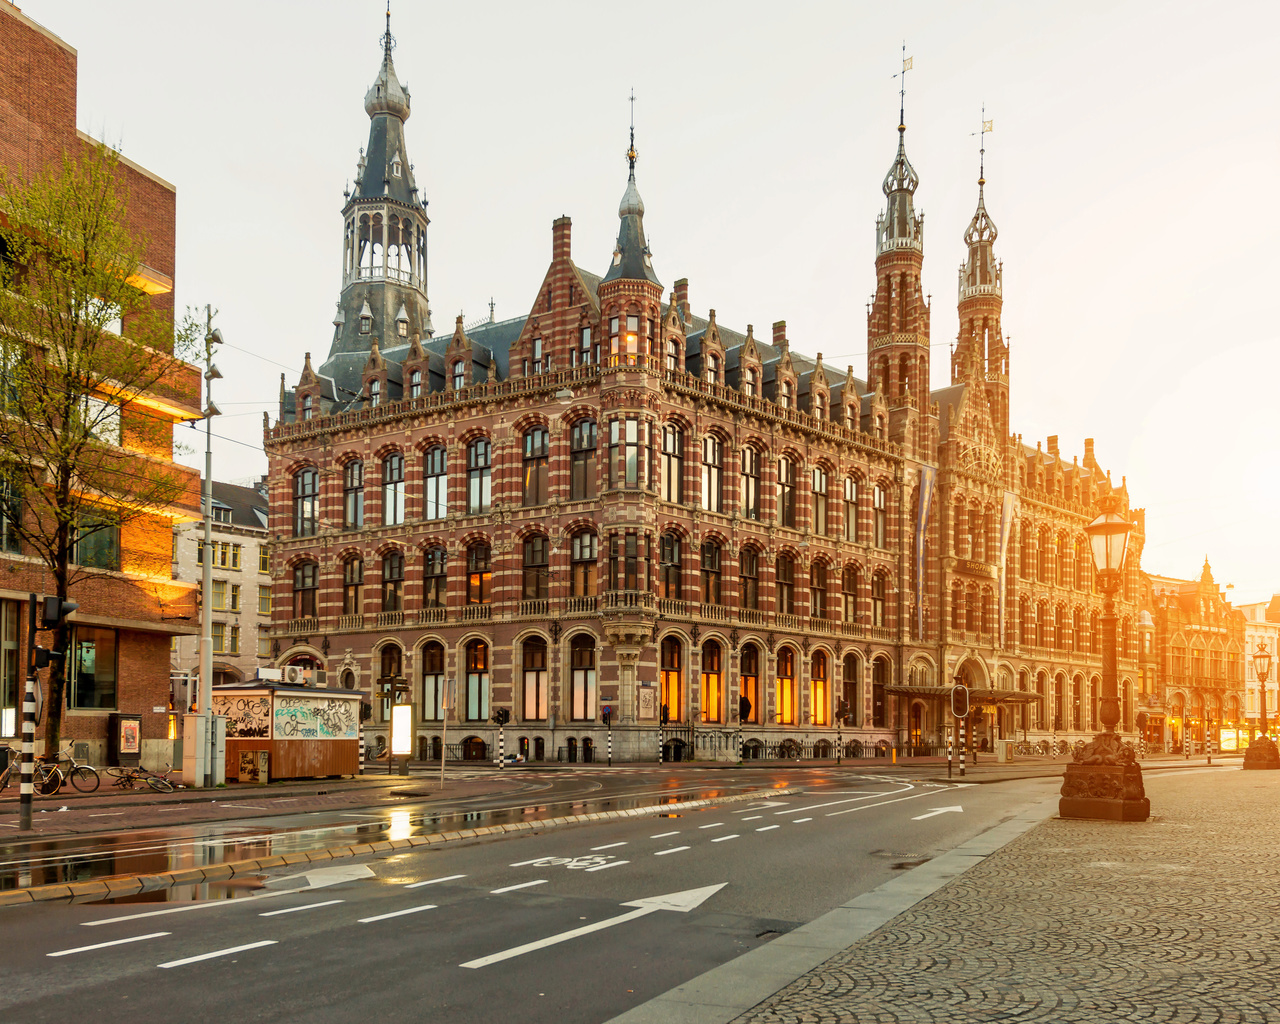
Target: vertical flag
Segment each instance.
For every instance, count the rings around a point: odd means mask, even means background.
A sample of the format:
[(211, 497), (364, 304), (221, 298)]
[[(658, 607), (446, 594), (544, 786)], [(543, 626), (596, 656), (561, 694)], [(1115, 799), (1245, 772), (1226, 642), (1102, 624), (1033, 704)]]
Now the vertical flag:
[(997, 640), (999, 647), (1004, 648), (1004, 632), (1006, 589), (1006, 568), (1009, 543), (1013, 522), (1018, 510), (1017, 498), (1014, 492), (1006, 491), (1004, 495), (999, 539), (998, 558), (998, 607)]
[(924, 638), (924, 603), (925, 592), (924, 581), (925, 547), (932, 495), (936, 478), (936, 468), (927, 466), (920, 469), (919, 500), (916, 522), (915, 569), (917, 612), (917, 637)]

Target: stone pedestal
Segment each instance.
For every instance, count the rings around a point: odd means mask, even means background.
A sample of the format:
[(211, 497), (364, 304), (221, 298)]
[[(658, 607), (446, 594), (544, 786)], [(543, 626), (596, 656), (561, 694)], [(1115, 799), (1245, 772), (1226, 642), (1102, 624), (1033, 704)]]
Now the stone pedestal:
[(1252, 742), (1245, 752), (1243, 767), (1247, 770), (1280, 770), (1280, 750), (1277, 746), (1276, 742), (1267, 737), (1260, 736)]
[(1141, 768), (1135, 763), (1111, 764), (1086, 764), (1074, 763), (1066, 767), (1058, 812), (1062, 818), (1081, 818), (1123, 821), (1146, 821), (1150, 814), (1150, 804), (1143, 787)]

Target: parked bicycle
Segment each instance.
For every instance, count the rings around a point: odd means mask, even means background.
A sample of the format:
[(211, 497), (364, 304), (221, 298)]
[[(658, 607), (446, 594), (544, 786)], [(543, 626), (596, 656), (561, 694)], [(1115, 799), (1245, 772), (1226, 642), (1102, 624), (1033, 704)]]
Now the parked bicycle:
[[(58, 764), (59, 769), (78, 791), (87, 793), (96, 791), (101, 783), (98, 771), (86, 762), (78, 762), (72, 754), (71, 747), (59, 752), (53, 760)], [(63, 767), (64, 760), (67, 766)]]
[(105, 769), (106, 773), (115, 779), (114, 785), (122, 788), (133, 789), (139, 783), (144, 783), (155, 791), (165, 793), (173, 792), (176, 787), (167, 777), (174, 769), (168, 763), (162, 772), (154, 772), (141, 767), (113, 767)]
[[(33, 764), (33, 785), (35, 792), (45, 795), (54, 795), (60, 790), (65, 777), (56, 764), (38, 759)], [(0, 791), (6, 788), (10, 781), (16, 778), (20, 785), (21, 771), (21, 751), (14, 747), (8, 747), (9, 757), (8, 763), (0, 774)]]

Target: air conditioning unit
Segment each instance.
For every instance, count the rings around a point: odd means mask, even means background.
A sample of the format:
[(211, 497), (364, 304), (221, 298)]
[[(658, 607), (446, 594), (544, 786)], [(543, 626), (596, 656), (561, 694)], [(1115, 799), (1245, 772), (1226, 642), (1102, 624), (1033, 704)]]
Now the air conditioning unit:
[(258, 668), (258, 679), (269, 681), (282, 681), (283, 677), (283, 670), (272, 668)]
[(284, 682), (290, 685), (301, 686), (307, 686), (311, 684), (313, 670), (294, 665), (284, 667)]
[(317, 669), (313, 671), (314, 681), (314, 685), (318, 688), (327, 688), (327, 672), (323, 669)]

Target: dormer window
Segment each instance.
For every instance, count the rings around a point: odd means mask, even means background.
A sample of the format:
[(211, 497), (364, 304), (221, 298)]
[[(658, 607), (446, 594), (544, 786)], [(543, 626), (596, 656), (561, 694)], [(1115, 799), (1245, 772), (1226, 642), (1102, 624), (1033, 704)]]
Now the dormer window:
[(408, 338), (408, 321), (403, 319), (397, 321), (397, 333), (400, 338)]
[(751, 397), (756, 397), (759, 393), (758, 378), (758, 371), (753, 368), (747, 370), (743, 386), (744, 394)]
[(302, 420), (311, 420), (313, 413), (313, 396), (308, 394), (303, 397), (302, 404)]
[(792, 406), (792, 383), (783, 381), (779, 386), (778, 399), (778, 405), (784, 409), (790, 409)]
[(369, 381), (369, 401), (371, 406), (376, 406), (380, 404), (381, 396), (381, 380), (376, 378)]
[(453, 370), (453, 389), (460, 389), (465, 386), (465, 365), (463, 361), (459, 360), (454, 363)]
[(676, 339), (672, 338), (667, 341), (666, 367), (667, 371), (671, 373), (677, 372), (679, 368), (679, 343)]
[(532, 359), (528, 359), (524, 360), (524, 375), (539, 374), (543, 371), (543, 340), (539, 337), (535, 337), (532, 341)]
[(414, 369), (410, 375), (410, 398), (415, 399), (421, 396), (421, 391), (422, 371)]
[(813, 415), (820, 420), (826, 420), (826, 401), (825, 396), (821, 394), (816, 394), (813, 399)]
[(360, 318), (360, 333), (363, 335), (367, 335), (371, 333), (372, 321), (372, 317), (368, 315), (362, 315)]
[(392, 173), (394, 177), (398, 178), (402, 177), (402, 161), (398, 155), (392, 160)]
[(717, 383), (719, 378), (720, 360), (718, 356), (714, 354), (709, 354), (705, 371), (705, 380), (710, 383)]

